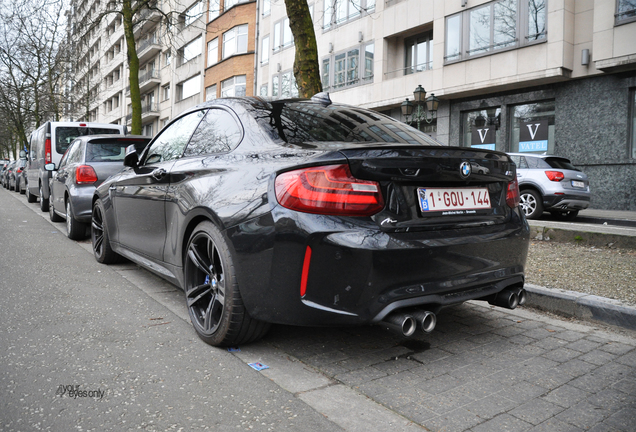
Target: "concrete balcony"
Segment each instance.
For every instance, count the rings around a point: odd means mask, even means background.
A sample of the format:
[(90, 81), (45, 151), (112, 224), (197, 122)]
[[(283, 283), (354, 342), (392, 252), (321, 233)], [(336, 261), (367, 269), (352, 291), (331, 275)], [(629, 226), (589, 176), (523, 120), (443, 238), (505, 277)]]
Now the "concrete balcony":
[[(154, 119), (159, 117), (160, 113), (157, 102), (150, 104), (146, 104), (142, 105), (141, 117), (142, 123), (148, 122), (148, 120)], [(132, 113), (126, 114), (126, 122), (131, 124), (132, 118)]]
[(155, 36), (151, 38), (146, 40), (141, 41), (137, 47), (137, 54), (139, 59), (140, 65), (157, 55), (161, 50), (161, 46), (157, 40)]

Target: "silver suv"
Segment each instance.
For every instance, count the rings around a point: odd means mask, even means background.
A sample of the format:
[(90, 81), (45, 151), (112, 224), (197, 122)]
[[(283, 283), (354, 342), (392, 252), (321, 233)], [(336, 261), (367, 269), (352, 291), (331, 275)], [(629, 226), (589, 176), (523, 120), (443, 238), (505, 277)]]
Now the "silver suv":
[(509, 153), (511, 157), (517, 166), (517, 174), (521, 198), (521, 205), (527, 219), (536, 219), (542, 216), (544, 211), (549, 211), (553, 217), (562, 220), (572, 220), (578, 215), (579, 211), (588, 208), (590, 201), (590, 192), (588, 176), (572, 165), (569, 159), (553, 155), (542, 155), (522, 153)]

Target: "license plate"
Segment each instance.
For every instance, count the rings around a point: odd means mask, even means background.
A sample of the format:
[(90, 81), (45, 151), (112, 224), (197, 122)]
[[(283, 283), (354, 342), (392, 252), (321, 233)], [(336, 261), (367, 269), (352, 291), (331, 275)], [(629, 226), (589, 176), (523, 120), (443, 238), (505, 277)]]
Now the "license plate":
[(482, 209), (491, 209), (489, 194), (487, 188), (418, 188), (418, 195), (420, 206), (422, 212), (441, 211), (473, 210)]
[(572, 181), (571, 183), (573, 187), (583, 188), (585, 187), (585, 183), (581, 181), (577, 181), (573, 180)]

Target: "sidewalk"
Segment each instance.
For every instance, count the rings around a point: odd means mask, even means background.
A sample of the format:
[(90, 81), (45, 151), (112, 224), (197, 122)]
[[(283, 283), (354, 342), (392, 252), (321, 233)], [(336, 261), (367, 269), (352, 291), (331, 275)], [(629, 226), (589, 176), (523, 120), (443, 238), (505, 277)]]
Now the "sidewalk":
[[(531, 228), (531, 238), (538, 240), (548, 240), (574, 243), (600, 247), (618, 247), (636, 250), (636, 211), (620, 211), (587, 209), (580, 212), (578, 217), (572, 222), (558, 222), (553, 220), (548, 216), (541, 219), (528, 221)], [(636, 308), (621, 303), (612, 299), (570, 291), (548, 288), (534, 285), (526, 284), (528, 295), (527, 305), (533, 307), (562, 315), (571, 316), (581, 319), (598, 321), (608, 324), (636, 330)], [(636, 281), (625, 281), (629, 284), (636, 290)]]

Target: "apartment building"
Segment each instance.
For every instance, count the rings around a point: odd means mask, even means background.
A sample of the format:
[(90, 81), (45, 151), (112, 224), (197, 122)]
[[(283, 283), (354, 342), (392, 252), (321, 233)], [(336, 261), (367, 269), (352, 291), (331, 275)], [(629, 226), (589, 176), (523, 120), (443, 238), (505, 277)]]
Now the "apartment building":
[[(315, 27), (323, 86), (330, 93), (332, 100), (377, 110), (405, 121), (399, 106), (420, 86), (440, 100), (435, 119), (422, 118), (419, 127), (446, 145), (475, 146), (510, 152), (548, 152), (568, 157), (591, 177), (592, 207), (636, 211), (636, 2), (630, 0), (308, 0)], [(259, 0), (259, 32), (256, 86), (257, 94), (273, 97), (286, 97), (295, 95), (292, 70), (295, 53), (283, 1)]]

